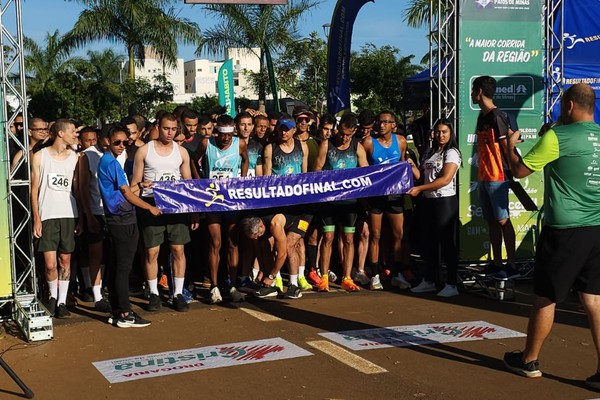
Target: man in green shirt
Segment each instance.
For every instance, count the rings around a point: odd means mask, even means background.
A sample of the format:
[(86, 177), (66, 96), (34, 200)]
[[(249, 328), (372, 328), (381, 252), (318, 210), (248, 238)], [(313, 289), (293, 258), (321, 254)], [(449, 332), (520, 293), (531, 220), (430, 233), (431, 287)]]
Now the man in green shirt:
[[(586, 84), (577, 84), (566, 90), (561, 101), (561, 114), (558, 125), (546, 131), (533, 148), (522, 159), (514, 149), (519, 137), (518, 132), (509, 131), (507, 155), (514, 177), (521, 178), (543, 169), (545, 181), (544, 200), (544, 222), (535, 257), (535, 273), (534, 290), (536, 295), (528, 327), (525, 349), (505, 354), (504, 359), (505, 366), (513, 372), (531, 378), (540, 377), (538, 358), (544, 341), (550, 332), (553, 323), (556, 303), (564, 301), (573, 287), (577, 290), (588, 317), (597, 354), (600, 348), (600, 212), (600, 126), (594, 123), (595, 92)], [(585, 380), (587, 386), (600, 390), (600, 358), (595, 374)]]

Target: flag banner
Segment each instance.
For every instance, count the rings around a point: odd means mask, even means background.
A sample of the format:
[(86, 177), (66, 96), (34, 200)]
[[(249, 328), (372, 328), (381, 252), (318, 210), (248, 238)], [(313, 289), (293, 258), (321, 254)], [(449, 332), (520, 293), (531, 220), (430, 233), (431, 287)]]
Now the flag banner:
[(467, 341), (525, 337), (523, 333), (505, 328), (482, 321), (471, 321), (468, 322), (439, 323), (381, 328), (336, 332), (320, 333), (320, 335), (352, 350), (363, 350), (394, 347), (403, 347)]
[(333, 14), (328, 42), (328, 78), (327, 89), (328, 87), (327, 108), (329, 113), (336, 116), (341, 116), (343, 112), (350, 110), (350, 78), (349, 74), (351, 49), (351, 43), (353, 27), (357, 14), (363, 5), (372, 0), (339, 0)]
[(311, 203), (317, 203), (406, 193), (413, 185), (412, 167), (406, 162), (400, 162), (367, 167), (289, 175), (282, 175), (221, 179), (205, 179), (155, 182), (153, 189), (157, 207), (164, 213), (217, 212), (280, 207)]
[(229, 367), (248, 364), (309, 356), (313, 354), (281, 338), (267, 339), (197, 348), (164, 352), (96, 362), (92, 363), (105, 378), (111, 383), (116, 383), (202, 370), (225, 367)]
[(232, 117), (235, 117), (236, 113), (235, 108), (234, 80), (233, 67), (233, 63), (232, 59), (228, 59), (221, 67), (219, 71), (218, 80), (219, 102), (220, 105), (226, 108), (226, 113)]

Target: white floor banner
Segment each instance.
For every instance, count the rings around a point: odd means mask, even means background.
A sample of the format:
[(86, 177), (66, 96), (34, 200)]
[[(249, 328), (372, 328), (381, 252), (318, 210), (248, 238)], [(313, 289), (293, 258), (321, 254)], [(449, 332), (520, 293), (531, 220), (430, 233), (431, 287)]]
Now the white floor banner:
[(320, 333), (320, 335), (330, 340), (353, 350), (360, 350), (393, 347), (403, 347), (428, 344), (456, 342), (489, 339), (496, 339), (525, 336), (525, 334), (481, 321), (473, 321), (469, 322), (443, 323), (391, 327), (349, 331)]
[(92, 363), (110, 383), (115, 383), (200, 370), (223, 367), (308, 356), (313, 354), (291, 343), (280, 338), (268, 339), (181, 350), (95, 362)]

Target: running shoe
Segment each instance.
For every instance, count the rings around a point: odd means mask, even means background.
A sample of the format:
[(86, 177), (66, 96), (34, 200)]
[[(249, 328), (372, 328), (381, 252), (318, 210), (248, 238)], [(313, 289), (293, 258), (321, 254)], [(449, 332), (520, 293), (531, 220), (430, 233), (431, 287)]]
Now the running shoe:
[(437, 294), (438, 297), (445, 297), (443, 298), (453, 297), (459, 295), (456, 285), (454, 285), (446, 284), (444, 288), (439, 292)]
[(278, 275), (275, 279), (274, 283), (274, 287), (278, 289), (279, 292), (283, 292), (283, 282), (281, 277), (279, 276)]
[(79, 298), (84, 302), (93, 302), (94, 300), (93, 292), (91, 287), (84, 289), (81, 293), (80, 291)]
[(168, 282), (166, 274), (162, 274), (158, 282), (158, 286), (159, 286), (164, 290), (168, 290), (169, 288)]
[(231, 297), (231, 301), (234, 302), (241, 302), (245, 300), (245, 295), (241, 293), (234, 287), (232, 287), (231, 289), (230, 287), (229, 293)]
[(497, 266), (494, 262), (491, 262), (485, 266), (482, 270), (477, 273), (477, 275), (485, 277), (489, 276), (493, 276), (497, 274), (501, 271), (501, 268)]
[(328, 273), (329, 282), (334, 283), (337, 281), (338, 277), (334, 272), (330, 270)]
[(321, 276), (321, 281), (319, 285), (318, 286), (318, 291), (321, 292), (329, 292), (329, 277), (330, 276), (326, 275), (322, 277)]
[(349, 277), (345, 277), (347, 278), (343, 278), (341, 285), (342, 289), (343, 289), (349, 292), (353, 292), (360, 291), (360, 287), (354, 283), (354, 281)]
[(173, 298), (173, 307), (176, 311), (181, 312), (185, 312), (189, 311), (189, 305), (183, 295), (184, 294), (179, 294)]
[(377, 274), (371, 278), (370, 286), (370, 290), (383, 290), (383, 285), (382, 285), (378, 274)]
[(201, 285), (202, 285), (203, 288), (210, 289), (212, 285), (211, 281), (209, 277), (204, 277)]
[(261, 285), (260, 287), (254, 294), (255, 297), (262, 298), (275, 297), (277, 296), (279, 292), (278, 288), (277, 288), (273, 286), (267, 286)]
[(50, 298), (47, 303), (44, 304), (50, 315), (50, 316), (54, 316), (55, 312), (56, 312), (57, 300), (56, 298)]
[(152, 312), (160, 310), (161, 306), (161, 300), (159, 295), (152, 293), (151, 293), (149, 297), (149, 304), (148, 302), (147, 310)]
[(312, 285), (310, 285), (305, 277), (306, 276), (299, 276), (298, 278), (298, 282), (299, 286), (302, 291), (312, 291), (313, 288)]
[(67, 308), (65, 303), (61, 303), (56, 309), (55, 316), (57, 318), (67, 318), (71, 315)]
[(238, 286), (239, 293), (240, 292), (248, 294), (251, 294), (257, 291), (260, 287), (260, 286), (253, 281), (250, 277), (246, 277)]
[(358, 270), (355, 275), (354, 280), (360, 284), (361, 285), (365, 285), (369, 284), (370, 280), (368, 276), (366, 274), (364, 270)]
[(526, 364), (523, 360), (523, 353), (519, 350), (511, 352), (506, 352), (504, 356), (504, 364), (507, 369), (519, 375), (530, 378), (537, 378), (542, 376), (542, 373), (539, 369), (539, 364), (538, 360), (531, 361)]
[(321, 277), (316, 270), (311, 270), (309, 273), (308, 278), (311, 284), (315, 286), (321, 285), (320, 284), (322, 279)]
[(411, 289), (409, 290), (413, 293), (420, 293), (435, 292), (437, 289), (435, 283), (423, 279), (418, 285)]
[(596, 372), (595, 374), (585, 379), (585, 385), (596, 390), (600, 390), (600, 372)]
[(295, 285), (289, 285), (284, 295), (284, 298), (291, 299), (298, 299), (302, 297), (302, 293), (299, 287)]
[(398, 273), (397, 275), (393, 277), (391, 281), (391, 285), (397, 287), (401, 289), (407, 289), (411, 287), (411, 285), (403, 275), (402, 273)]
[(131, 327), (136, 328), (140, 328), (150, 326), (151, 322), (142, 318), (136, 312), (130, 311), (127, 317), (122, 317), (116, 318), (116, 322), (113, 318), (109, 318), (109, 324), (113, 324), (121, 328), (129, 328)]
[(214, 286), (210, 291), (210, 302), (211, 304), (215, 304), (219, 303), (223, 300), (219, 289), (216, 285), (215, 288)]
[(111, 313), (112, 309), (110, 304), (106, 299), (102, 299), (94, 303), (94, 309), (97, 311), (105, 313)]

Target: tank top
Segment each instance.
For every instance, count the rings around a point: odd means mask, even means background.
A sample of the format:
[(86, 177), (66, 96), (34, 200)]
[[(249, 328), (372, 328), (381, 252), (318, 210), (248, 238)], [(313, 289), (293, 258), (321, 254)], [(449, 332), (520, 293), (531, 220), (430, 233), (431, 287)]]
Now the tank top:
[[(181, 176), (180, 167), (183, 161), (180, 153), (179, 146), (173, 143), (172, 148), (172, 152), (166, 156), (162, 156), (156, 153), (155, 148), (155, 141), (150, 141), (148, 144), (148, 150), (144, 162), (143, 180), (147, 182), (154, 181), (167, 181), (180, 180)], [(149, 197), (153, 196), (153, 190), (150, 188), (144, 188), (143, 190), (142, 197)]]
[(398, 162), (401, 160), (401, 153), (398, 144), (397, 136), (395, 134), (391, 134), (392, 142), (389, 147), (385, 147), (374, 137), (372, 138), (373, 150), (372, 154), (369, 161), (370, 165), (375, 165), (391, 163)]
[(42, 148), (41, 153), (40, 178), (40, 185), (38, 198), (40, 215), (42, 221), (61, 218), (78, 218), (78, 212), (75, 198), (72, 192), (72, 184), (74, 172), (78, 161), (78, 155), (73, 151), (69, 151), (68, 157), (63, 160), (57, 160), (50, 156), (48, 148)]
[(257, 165), (262, 165), (262, 156), (263, 146), (256, 140), (252, 139), (248, 141), (247, 151), (249, 163), (249, 166), (247, 174), (248, 177), (252, 177), (256, 176), (256, 169)]
[(272, 160), (272, 175), (286, 175), (303, 173), (302, 172), (303, 153), (301, 143), (296, 139), (294, 139), (294, 149), (289, 153), (285, 153), (277, 143), (273, 143)]
[(239, 138), (234, 136), (229, 147), (226, 149), (222, 150), (217, 146), (215, 137), (211, 137), (208, 142), (206, 152), (204, 157), (205, 161), (205, 172), (208, 176), (209, 179), (216, 179), (238, 177), (241, 165), (241, 157), (239, 153)]
[(104, 215), (103, 205), (98, 183), (98, 179), (97, 175), (98, 171), (98, 166), (103, 153), (99, 150), (97, 146), (92, 146), (84, 151), (89, 163), (90, 176), (89, 183), (89, 188), (91, 204), (91, 210), (93, 215)]
[(357, 149), (358, 145), (358, 141), (353, 139), (347, 149), (341, 150), (336, 147), (332, 140), (328, 140), (328, 145), (326, 161), (324, 170), (335, 170), (352, 168), (356, 168), (358, 165)]

